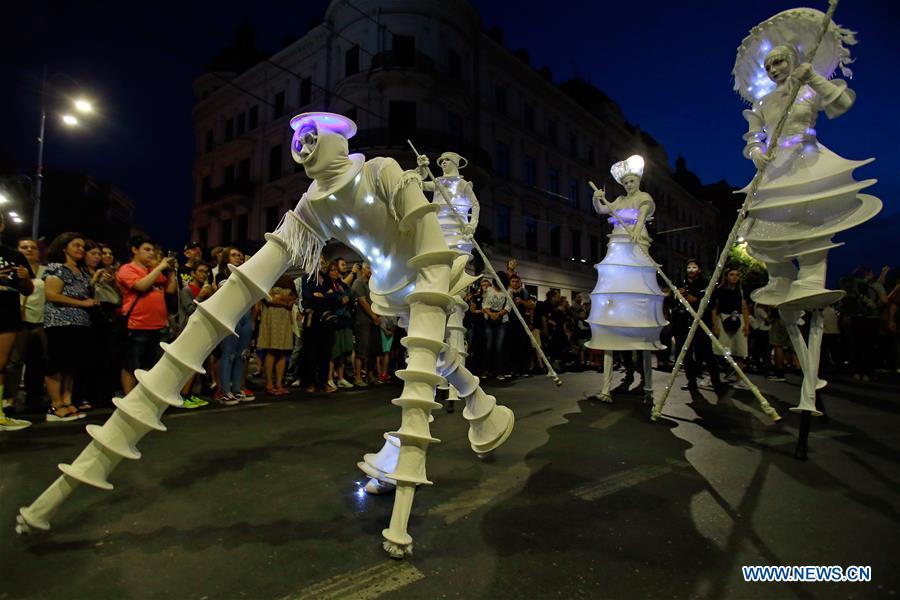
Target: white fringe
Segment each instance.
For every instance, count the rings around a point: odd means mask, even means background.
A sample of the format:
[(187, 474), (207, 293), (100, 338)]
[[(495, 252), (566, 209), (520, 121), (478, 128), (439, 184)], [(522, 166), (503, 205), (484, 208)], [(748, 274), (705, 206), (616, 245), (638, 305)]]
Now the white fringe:
[(392, 216), (395, 220), (399, 222), (400, 218), (397, 212), (396, 205), (396, 199), (401, 190), (412, 184), (416, 184), (421, 191), (423, 188), (423, 181), (421, 176), (413, 170), (406, 170), (401, 176), (397, 183), (393, 188), (390, 195), (389, 209)]
[(325, 240), (320, 239), (302, 220), (294, 211), (290, 211), (284, 215), (274, 233), (285, 242), (293, 264), (300, 267), (306, 273), (312, 275), (317, 271), (319, 258), (325, 245)]

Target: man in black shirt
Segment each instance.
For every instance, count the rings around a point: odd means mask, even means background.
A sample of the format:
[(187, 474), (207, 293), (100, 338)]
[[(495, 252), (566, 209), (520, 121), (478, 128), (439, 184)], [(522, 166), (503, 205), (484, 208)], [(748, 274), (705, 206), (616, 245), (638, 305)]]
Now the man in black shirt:
[[(709, 339), (703, 332), (699, 332), (694, 338), (692, 343), (685, 356), (684, 364), (685, 372), (688, 382), (682, 389), (692, 391), (697, 390), (697, 378), (699, 374), (701, 364), (706, 363), (715, 392), (719, 394), (724, 390)], [(703, 276), (699, 264), (696, 260), (691, 259), (686, 262), (686, 270), (687, 276), (679, 290), (694, 310), (698, 310), (708, 282)], [(679, 353), (686, 340), (692, 321), (690, 313), (679, 304), (673, 312), (673, 326), (676, 343)], [(703, 322), (712, 329), (711, 324), (711, 307), (707, 307), (703, 317)]]

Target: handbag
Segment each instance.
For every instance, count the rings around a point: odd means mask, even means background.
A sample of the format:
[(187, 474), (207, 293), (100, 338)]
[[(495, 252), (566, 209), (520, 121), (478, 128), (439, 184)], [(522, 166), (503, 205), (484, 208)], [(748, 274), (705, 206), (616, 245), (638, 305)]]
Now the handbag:
[(113, 334), (115, 338), (120, 341), (126, 340), (128, 335), (128, 324), (131, 315), (137, 304), (148, 292), (142, 292), (144, 293), (138, 294), (125, 316), (119, 315), (113, 325)]
[(723, 327), (725, 332), (730, 335), (734, 335), (741, 327), (741, 316), (737, 313), (732, 313), (723, 318)]
[(328, 330), (333, 330), (337, 328), (339, 324), (340, 319), (335, 311), (325, 311), (320, 315), (319, 320), (322, 327)]

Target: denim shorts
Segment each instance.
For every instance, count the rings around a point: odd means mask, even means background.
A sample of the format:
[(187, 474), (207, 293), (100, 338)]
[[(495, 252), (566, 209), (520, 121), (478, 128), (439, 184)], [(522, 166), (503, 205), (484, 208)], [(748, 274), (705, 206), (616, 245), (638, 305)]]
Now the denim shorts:
[(123, 368), (127, 371), (132, 373), (138, 369), (148, 370), (162, 357), (162, 350), (159, 345), (164, 339), (164, 333), (168, 330), (139, 330), (129, 329), (124, 355)]

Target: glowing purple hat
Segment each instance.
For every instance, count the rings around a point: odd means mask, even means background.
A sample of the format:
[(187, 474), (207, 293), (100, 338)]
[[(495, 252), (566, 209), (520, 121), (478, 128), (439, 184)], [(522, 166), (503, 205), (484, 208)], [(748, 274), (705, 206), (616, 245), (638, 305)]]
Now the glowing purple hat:
[(357, 126), (351, 119), (339, 114), (327, 112), (306, 112), (293, 117), (290, 122), (292, 129), (296, 131), (303, 125), (308, 124), (314, 124), (317, 130), (325, 129), (338, 134), (348, 139), (352, 138), (357, 132)]

